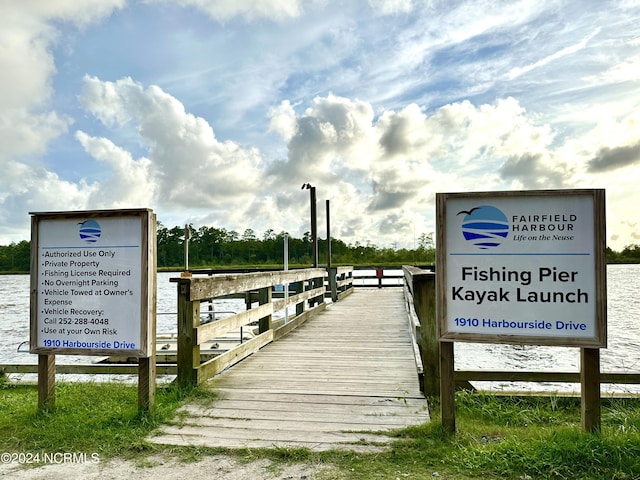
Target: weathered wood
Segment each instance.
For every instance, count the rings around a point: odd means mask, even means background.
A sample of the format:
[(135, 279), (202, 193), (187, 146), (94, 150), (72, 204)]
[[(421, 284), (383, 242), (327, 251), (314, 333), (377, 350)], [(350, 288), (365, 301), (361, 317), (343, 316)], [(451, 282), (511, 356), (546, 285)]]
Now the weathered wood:
[[(171, 280), (178, 284), (178, 383), (194, 385), (220, 372), (218, 365), (224, 364), (226, 368), (233, 363), (226, 363), (226, 359), (234, 358), (233, 362), (241, 360), (245, 355), (236, 355), (237, 352), (247, 350), (247, 345), (227, 352), (214, 361), (200, 365), (201, 353), (200, 348), (205, 342), (250, 323), (258, 322), (258, 333), (271, 332), (271, 340), (274, 335), (272, 317), (276, 307), (283, 309), (295, 303), (297, 312), (303, 312), (305, 303), (323, 305), (325, 292), (324, 281), (327, 272), (323, 269), (314, 268), (310, 269), (260, 272), (231, 275), (214, 275), (207, 277), (183, 277)], [(206, 324), (200, 326), (200, 303), (204, 300), (240, 294), (245, 295), (248, 311)], [(274, 285), (293, 285), (296, 292), (292, 298), (273, 300), (273, 291)], [(250, 299), (256, 291), (259, 304), (258, 308), (251, 308)], [(282, 331), (278, 338), (289, 330)], [(304, 284), (310, 286), (305, 291)]]
[(435, 273), (412, 267), (404, 267), (406, 289), (410, 290), (412, 302), (419, 321), (419, 328), (416, 335), (424, 374), (424, 393), (428, 396), (437, 396), (440, 392), (440, 356), (439, 351), (440, 347), (438, 325), (436, 314), (436, 289)]
[(202, 383), (243, 359), (256, 352), (264, 346), (273, 341), (273, 330), (268, 330), (260, 335), (251, 339), (220, 355), (198, 366), (197, 371), (197, 383)]
[[(265, 305), (270, 305), (272, 308), (272, 286), (261, 288), (259, 291), (258, 298), (260, 306)], [(264, 333), (272, 329), (272, 313), (273, 309), (269, 308), (270, 312), (264, 316), (259, 319), (259, 333)]]
[(323, 303), (310, 310), (308, 310), (296, 316), (287, 323), (274, 330), (274, 341), (278, 340), (289, 333), (293, 330), (301, 325), (314, 315), (322, 311), (326, 308), (326, 304)]
[[(539, 382), (580, 383), (581, 379), (581, 372), (575, 372), (532, 371), (501, 371), (485, 370), (481, 371), (469, 370), (455, 370), (454, 375), (455, 381), (498, 381), (521, 382)], [(600, 375), (600, 383), (627, 384), (640, 384), (640, 373), (614, 372), (602, 372)]]
[(194, 342), (201, 345), (210, 340), (222, 336), (228, 332), (253, 322), (259, 321), (262, 318), (273, 313), (273, 306), (270, 302), (235, 315), (209, 323), (196, 326), (194, 334)]
[(601, 425), (600, 381), (600, 351), (596, 348), (581, 348), (581, 408), (582, 428), (584, 432), (594, 433), (600, 431)]
[[(278, 341), (270, 344), (212, 380), (209, 385), (220, 397), (210, 406), (191, 404), (183, 408), (179, 415), (180, 426), (164, 426), (159, 436), (151, 438), (152, 442), (169, 444), (259, 448), (276, 446), (305, 447), (315, 450), (339, 449), (358, 450), (377, 450), (392, 440), (388, 436), (370, 434), (422, 423), (429, 418), (426, 400), (419, 390), (412, 345), (401, 291), (397, 289), (362, 290), (344, 300), (326, 307), (321, 315), (316, 315)], [(363, 441), (376, 444), (363, 446)]]
[(456, 428), (455, 415), (455, 384), (453, 372), (454, 372), (454, 344), (451, 342), (441, 342), (440, 349), (440, 388), (441, 416), (442, 426), (445, 433), (455, 433)]
[(200, 363), (200, 346), (195, 342), (196, 332), (196, 328), (200, 322), (200, 302), (189, 302), (187, 285), (181, 284), (178, 287), (178, 325), (177, 382), (183, 385), (196, 385), (198, 380), (197, 369)]
[(143, 357), (139, 358), (138, 373), (138, 408), (139, 412), (148, 412), (152, 410), (155, 404), (156, 382), (156, 368), (155, 345), (154, 343), (150, 357)]
[(315, 277), (324, 278), (327, 270), (320, 268), (305, 269), (281, 271), (235, 274), (218, 274), (207, 277), (174, 278), (170, 281), (188, 285), (189, 301), (204, 300), (237, 293), (261, 289), (280, 284), (293, 283)]
[[(65, 374), (112, 375), (136, 375), (138, 372), (138, 364), (72, 364), (62, 365), (56, 364), (55, 369), (57, 374)], [(0, 364), (0, 372), (7, 374), (38, 374), (38, 365), (34, 364)], [(176, 375), (177, 369), (175, 365), (156, 365), (156, 375)]]
[(55, 359), (55, 354), (38, 354), (38, 405), (39, 409), (45, 409), (54, 405), (55, 401), (55, 376), (56, 372)]
[[(302, 291), (299, 293), (289, 296), (288, 300), (282, 299), (273, 300), (273, 310), (274, 312), (285, 309), (285, 306), (289, 306), (300, 303), (304, 303), (305, 300), (322, 295), (325, 291), (325, 287), (320, 287), (312, 290)], [(272, 300), (274, 295), (272, 291)]]

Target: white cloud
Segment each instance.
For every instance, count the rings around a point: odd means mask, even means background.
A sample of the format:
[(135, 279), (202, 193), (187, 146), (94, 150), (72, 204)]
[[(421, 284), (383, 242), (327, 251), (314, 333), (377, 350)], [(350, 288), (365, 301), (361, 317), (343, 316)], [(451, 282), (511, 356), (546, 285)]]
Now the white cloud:
[(92, 137), (81, 131), (77, 131), (75, 136), (87, 152), (94, 158), (110, 166), (110, 176), (101, 180), (86, 202), (94, 208), (132, 208), (136, 207), (145, 208), (153, 204), (156, 187), (156, 180), (150, 170), (151, 162), (145, 158), (134, 160), (128, 152), (113, 144), (109, 139)]
[(539, 60), (523, 67), (514, 67), (508, 74), (510, 81), (537, 68), (541, 67), (567, 56), (575, 54), (586, 47), (591, 39), (600, 33), (600, 28), (596, 28), (593, 32), (575, 44), (563, 48)]
[(374, 10), (379, 12), (385, 15), (391, 14), (395, 14), (408, 13), (412, 11), (414, 7), (413, 0), (369, 0), (369, 3)]
[(235, 0), (231, 1), (225, 0), (145, 0), (146, 3), (174, 3), (181, 6), (188, 7), (193, 7), (205, 13), (215, 20), (225, 21), (238, 16), (242, 16), (248, 20), (253, 20), (261, 18), (266, 18), (277, 21), (299, 16), (302, 9), (299, 0)]
[(616, 229), (609, 235), (619, 249), (635, 234), (630, 206), (637, 203), (639, 98), (637, 4), (593, 0), (577, 7), (570, 2), (521, 0), (515, 2), (418, 0), (298, 1), (151, 0), (140, 2), (96, 0), (24, 0), (3, 9), (0, 24), (0, 162), (5, 172), (0, 181), (0, 223), (4, 235), (28, 227), (28, 210), (146, 206), (155, 209), (166, 226), (204, 220), (224, 228), (303, 232), (308, 230), (308, 193), (298, 187), (306, 181), (318, 186), (319, 203), (325, 198), (332, 200), (334, 234), (348, 242), (371, 240), (382, 245), (413, 245), (413, 236), (434, 230), (434, 192), (534, 188), (608, 188), (607, 204)]
[[(295, 117), (296, 127), (292, 126), (292, 106), (284, 105), (287, 128), (282, 130), (288, 143), (289, 159), (272, 170), (275, 175), (313, 182), (324, 193), (333, 198), (344, 222), (340, 230), (347, 240), (355, 241), (359, 234), (367, 238), (379, 238), (390, 242), (399, 235), (408, 238), (418, 217), (433, 209), (433, 196), (436, 191), (491, 190), (513, 188), (560, 188), (572, 185), (574, 170), (572, 165), (559, 159), (553, 146), (554, 133), (548, 125), (535, 125), (517, 101), (511, 98), (499, 100), (492, 104), (476, 106), (467, 101), (446, 105), (429, 114), (413, 103), (398, 111), (385, 111), (375, 119), (372, 106), (367, 103), (330, 95), (316, 98), (311, 106)], [(485, 173), (490, 164), (494, 166), (493, 172)], [(418, 220), (424, 229), (429, 227)]]
[[(198, 209), (214, 208), (230, 199), (237, 202), (247, 201), (254, 195), (261, 181), (259, 167), (262, 159), (255, 149), (244, 149), (235, 143), (218, 141), (210, 125), (203, 119), (186, 112), (182, 103), (156, 86), (145, 88), (128, 77), (114, 82), (106, 82), (94, 77), (85, 77), (85, 86), (80, 99), (84, 108), (108, 126), (129, 125), (137, 131), (141, 142), (148, 150), (148, 161), (144, 160), (144, 175), (150, 183), (139, 185), (138, 188), (149, 188), (155, 193), (147, 198), (154, 198), (157, 204), (169, 210), (188, 207)], [(117, 156), (130, 154), (118, 150)], [(121, 176), (127, 169), (119, 169)]]
[[(78, 2), (72, 0), (45, 2), (27, 0), (19, 2), (4, 2), (0, 19), (0, 124), (0, 164), (4, 170), (0, 180), (0, 221), (0, 243), (14, 241), (17, 232), (24, 232), (29, 223), (27, 212), (60, 209), (81, 209), (85, 207), (87, 198), (93, 188), (84, 182), (73, 183), (60, 178), (57, 173), (46, 170), (41, 159), (48, 149), (51, 142), (67, 132), (72, 120), (67, 116), (51, 109), (52, 76), (57, 72), (52, 51), (59, 39), (60, 32), (50, 21), (66, 23), (81, 28), (107, 15), (124, 4), (124, 0), (107, 1), (97, 0)], [(22, 233), (21, 238), (28, 237)]]

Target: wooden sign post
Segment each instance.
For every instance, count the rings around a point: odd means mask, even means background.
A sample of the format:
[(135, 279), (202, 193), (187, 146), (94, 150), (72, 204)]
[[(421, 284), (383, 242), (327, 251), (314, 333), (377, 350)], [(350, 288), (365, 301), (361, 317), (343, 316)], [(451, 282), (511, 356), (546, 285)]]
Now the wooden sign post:
[[(581, 347), (581, 357), (583, 429), (594, 432), (600, 428), (600, 407), (599, 348), (606, 347), (605, 190), (548, 190), (542, 191), (461, 193), (437, 194), (438, 235), (437, 240), (437, 282), (438, 318), (442, 345), (456, 341)], [(448, 431), (455, 431), (455, 409), (453, 405), (453, 348), (442, 348), (441, 365), (443, 424)]]
[(39, 387), (39, 406), (43, 407), (54, 404), (55, 372), (55, 354), (96, 356), (113, 355), (137, 357), (139, 361), (139, 409), (146, 410), (153, 406), (155, 393), (155, 317), (156, 295), (156, 217), (149, 209), (131, 209), (70, 212), (32, 213), (30, 328), (30, 351), (39, 355), (38, 381)]

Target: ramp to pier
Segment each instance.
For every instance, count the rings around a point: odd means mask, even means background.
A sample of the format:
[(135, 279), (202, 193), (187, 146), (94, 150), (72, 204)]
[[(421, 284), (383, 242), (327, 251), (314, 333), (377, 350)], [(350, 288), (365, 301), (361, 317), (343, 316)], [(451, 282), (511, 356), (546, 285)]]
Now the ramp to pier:
[(407, 318), (401, 289), (384, 288), (380, 289), (361, 289), (335, 304), (282, 339), (269, 345), (215, 378), (206, 385), (219, 396), (211, 403), (192, 403), (183, 407), (174, 424), (165, 426), (150, 441), (160, 444), (238, 448), (303, 447), (315, 450), (342, 449), (362, 451), (374, 450), (387, 444), (390, 438), (382, 432), (422, 423), (428, 420), (427, 402), (420, 390)]

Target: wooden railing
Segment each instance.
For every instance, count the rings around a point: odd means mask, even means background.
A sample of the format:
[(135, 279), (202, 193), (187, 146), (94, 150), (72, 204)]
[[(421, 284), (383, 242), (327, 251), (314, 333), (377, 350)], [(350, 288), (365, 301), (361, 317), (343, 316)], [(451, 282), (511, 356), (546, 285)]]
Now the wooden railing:
[[(324, 268), (260, 272), (241, 274), (216, 274), (207, 270), (209, 276), (177, 278), (170, 279), (178, 284), (178, 364), (158, 364), (155, 371), (159, 375), (177, 375), (180, 382), (190, 383), (207, 378), (235, 363), (271, 341), (276, 340), (292, 330), (325, 307), (325, 295), (337, 301), (353, 292), (353, 267), (334, 267), (327, 283), (327, 272)], [(258, 336), (205, 362), (200, 361), (212, 355), (199, 355), (200, 346), (209, 339), (257, 321)], [(109, 358), (98, 363), (57, 365), (56, 372), (62, 374), (108, 374), (138, 375), (137, 359), (132, 358), (126, 363), (109, 363)], [(215, 312), (208, 311), (200, 312), (200, 303), (226, 296), (244, 297), (248, 310), (229, 317), (211, 322), (206, 322)], [(0, 374), (34, 374), (38, 372), (38, 364), (0, 364)], [(295, 312), (285, 324), (285, 317), (272, 321), (273, 314), (295, 305)], [(288, 285), (287, 293), (274, 290), (277, 285)], [(257, 308), (251, 308), (252, 303), (258, 303)]]
[[(267, 344), (283, 336), (317, 313), (325, 308), (324, 298), (326, 289), (324, 284), (326, 269), (316, 268), (295, 270), (238, 274), (221, 274), (204, 277), (191, 277), (170, 279), (178, 284), (178, 333), (177, 380), (179, 384), (194, 385), (203, 382), (255, 352)], [(250, 295), (257, 292), (258, 306), (237, 314), (205, 324), (201, 323), (200, 306), (202, 302), (222, 297), (241, 294)], [(257, 324), (257, 336), (242, 343), (224, 353), (202, 363), (200, 353), (201, 346), (206, 342), (228, 332), (250, 324)], [(284, 324), (275, 327), (272, 319), (275, 312), (287, 309), (295, 305), (296, 314)], [(274, 299), (273, 292), (275, 285), (285, 285), (286, 295), (282, 298)]]
[[(439, 360), (440, 354), (439, 337), (436, 313), (435, 286), (436, 276), (434, 272), (406, 266), (403, 269), (405, 279), (404, 288), (405, 299), (409, 315), (409, 320), (416, 349), (416, 356), (418, 364), (418, 371), (422, 378), (421, 385), (426, 396), (435, 396), (440, 394), (440, 381)], [(473, 388), (469, 381), (491, 381), (580, 383), (580, 372), (573, 372), (474, 370), (454, 370), (454, 379), (457, 388)], [(600, 377), (600, 383), (621, 384), (640, 384), (640, 373), (620, 372), (601, 372)]]
[(412, 266), (403, 266), (404, 281), (403, 285), (405, 302), (407, 309), (410, 329), (414, 345), (414, 349), (421, 389), (426, 395), (438, 395), (440, 378), (439, 367), (439, 341), (436, 316), (435, 293), (435, 273)]
[(353, 274), (354, 270), (352, 266), (344, 266), (340, 267), (332, 267), (328, 282), (328, 292), (331, 298), (334, 302), (339, 300), (352, 293), (353, 293), (354, 283), (354, 278)]
[[(377, 287), (381, 288), (394, 287), (403, 287), (403, 276), (402, 267), (387, 267), (383, 268), (379, 267), (355, 267), (353, 274), (354, 281), (353, 285), (357, 288), (362, 287)], [(373, 271), (373, 273), (363, 273), (363, 271)]]

